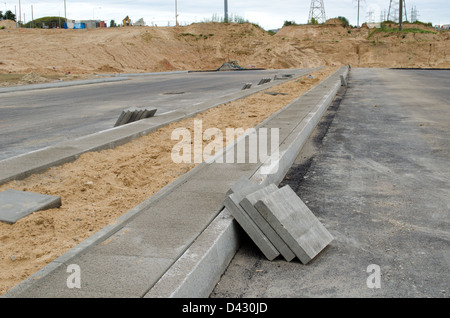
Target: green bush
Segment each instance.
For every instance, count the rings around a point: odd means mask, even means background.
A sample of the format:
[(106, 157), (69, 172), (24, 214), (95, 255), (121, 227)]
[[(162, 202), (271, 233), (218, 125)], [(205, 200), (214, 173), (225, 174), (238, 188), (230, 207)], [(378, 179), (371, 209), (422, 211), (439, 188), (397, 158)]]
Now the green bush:
[(66, 21), (66, 19), (62, 17), (54, 16), (52, 17), (45, 17), (37, 19), (34, 20), (23, 25), (24, 28), (32, 28), (30, 27), (38, 28), (42, 28), (44, 25), (50, 28), (57, 27), (59, 27), (64, 28), (64, 24)]

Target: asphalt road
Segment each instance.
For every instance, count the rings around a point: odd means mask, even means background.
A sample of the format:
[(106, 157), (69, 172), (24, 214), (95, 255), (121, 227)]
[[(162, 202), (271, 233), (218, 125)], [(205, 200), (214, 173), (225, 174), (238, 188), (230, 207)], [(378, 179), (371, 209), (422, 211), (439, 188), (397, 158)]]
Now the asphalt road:
[(248, 237), (211, 295), (212, 298), (300, 298), (307, 297), (332, 298), (357, 297), (418, 298), (449, 298), (450, 292), (450, 71), (393, 70), (379, 69), (351, 69), (348, 88), (330, 108), (281, 185), (290, 185), (336, 239), (308, 265), (302, 265), (297, 259), (289, 263), (280, 258), (269, 262)]
[(83, 136), (113, 127), (121, 112), (128, 107), (150, 107), (158, 109), (157, 115), (180, 108), (197, 104), (225, 95), (240, 91), (245, 83), (252, 83), (255, 87), (263, 77), (273, 77), (277, 74), (293, 74), (295, 70), (278, 71), (273, 69), (264, 71), (208, 72), (157, 75), (138, 77), (131, 77), (129, 81), (88, 85), (0, 94), (0, 160), (15, 156), (45, 147), (58, 142)]

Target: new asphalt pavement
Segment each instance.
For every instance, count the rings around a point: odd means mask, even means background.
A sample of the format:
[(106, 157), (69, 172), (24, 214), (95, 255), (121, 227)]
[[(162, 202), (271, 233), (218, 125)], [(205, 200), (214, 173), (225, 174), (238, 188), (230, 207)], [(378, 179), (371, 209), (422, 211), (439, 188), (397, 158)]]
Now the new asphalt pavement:
[(450, 293), (450, 105), (450, 71), (369, 69), (351, 69), (348, 87), (330, 108), (294, 164), (281, 185), (290, 185), (336, 239), (322, 253), (306, 266), (295, 260), (289, 263), (280, 257), (274, 261), (268, 261), (250, 239), (246, 239), (212, 294), (211, 298), (284, 298), (327, 297), (448, 298)]

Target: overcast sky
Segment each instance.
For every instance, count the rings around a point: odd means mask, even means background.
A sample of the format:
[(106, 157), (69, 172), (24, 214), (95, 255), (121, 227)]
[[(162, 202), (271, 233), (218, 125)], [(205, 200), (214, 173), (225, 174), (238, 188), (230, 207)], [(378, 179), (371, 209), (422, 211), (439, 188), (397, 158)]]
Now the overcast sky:
[[(67, 8), (67, 18), (76, 20), (87, 19), (99, 19), (109, 22), (112, 18), (119, 24), (127, 14), (133, 21), (143, 18), (147, 25), (167, 26), (175, 24), (175, 3), (178, 3), (178, 21), (182, 24), (211, 20), (214, 15), (222, 18), (224, 14), (224, 0), (136, 0), (132, 1), (102, 0), (87, 1), (79, 0), (66, 0)], [(273, 29), (280, 28), (286, 20), (296, 22), (300, 24), (307, 23), (311, 0), (248, 0), (244, 1), (228, 0), (229, 13), (242, 17), (267, 29)], [(417, 10), (419, 20), (425, 22), (431, 22), (435, 25), (450, 24), (450, 0), (406, 0), (408, 19), (414, 6)], [(64, 0), (20, 0), (21, 18), (27, 22), (31, 20), (33, 7), (33, 15), (35, 19), (46, 16), (64, 16)], [(342, 16), (346, 17), (352, 25), (357, 25), (357, 16), (358, 0), (324, 0), (326, 18), (332, 18)], [(379, 21), (383, 11), (387, 11), (391, 0), (360, 0), (360, 24), (367, 21), (369, 17), (369, 12), (373, 12), (373, 19)], [(19, 16), (19, 0), (12, 1), (0, 0), (0, 11), (10, 10)]]

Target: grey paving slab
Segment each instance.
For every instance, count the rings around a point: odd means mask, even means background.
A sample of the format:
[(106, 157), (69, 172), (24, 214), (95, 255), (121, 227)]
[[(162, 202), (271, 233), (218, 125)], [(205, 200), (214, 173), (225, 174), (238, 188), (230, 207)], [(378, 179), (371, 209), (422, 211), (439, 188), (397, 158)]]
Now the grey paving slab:
[[(294, 254), (285, 243), (253, 206), (259, 199), (264, 198), (264, 196), (279, 189), (274, 184), (264, 187), (252, 181), (245, 177), (242, 177), (238, 182), (234, 183), (226, 195), (229, 195), (234, 204), (233, 208), (236, 214), (246, 214), (249, 218), (248, 223), (252, 223), (262, 232), (262, 235), (268, 239), (282, 256), (288, 261), (290, 261), (295, 258)], [(224, 205), (228, 208), (227, 204)]]
[(253, 221), (261, 230), (268, 238), (282, 255), (286, 261), (290, 262), (295, 258), (295, 254), (261, 214), (259, 212), (254, 206), (258, 201), (264, 199), (268, 195), (278, 190), (277, 186), (273, 184), (268, 185), (270, 186), (263, 187), (259, 190), (249, 194), (241, 196), (239, 199), (239, 203), (242, 208)]
[(273, 260), (281, 254), (278, 250), (266, 235), (242, 208), (239, 203), (244, 196), (261, 189), (260, 185), (252, 182), (243, 176), (239, 181), (234, 184), (229, 191), (224, 203), (229, 212), (233, 215), (239, 224), (263, 253), (268, 260)]
[(239, 196), (232, 194), (226, 198), (224, 203), (226, 207), (248, 235), (252, 240), (258, 247), (268, 260), (273, 260), (280, 255), (279, 251), (276, 248), (270, 241), (267, 237), (251, 219), (239, 205)]
[(307, 264), (325, 248), (334, 238), (297, 195), (289, 186), (286, 186), (266, 196), (255, 204), (255, 207), (286, 243), (303, 264)]
[(12, 190), (6, 190), (0, 193), (0, 221), (7, 223), (12, 224), (32, 213), (43, 210), (61, 207), (61, 198), (57, 196), (50, 196), (37, 193)]
[[(59, 298), (88, 298), (92, 297), (125, 298), (133, 298), (142, 297), (148, 290), (149, 283), (157, 280), (163, 270), (172, 264), (173, 261), (169, 259), (145, 257), (141, 256), (113, 255), (109, 255), (105, 254), (96, 246), (88, 253), (77, 258), (66, 264), (62, 264), (48, 275), (41, 279), (35, 281), (32, 288), (26, 289), (16, 297), (25, 298), (37, 298), (41, 297), (50, 298), (54, 297)], [(70, 288), (67, 282), (71, 274), (68, 270), (68, 265), (78, 265), (80, 276), (80, 288)], [(128, 273), (128, 275), (123, 275), (123, 273)]]

